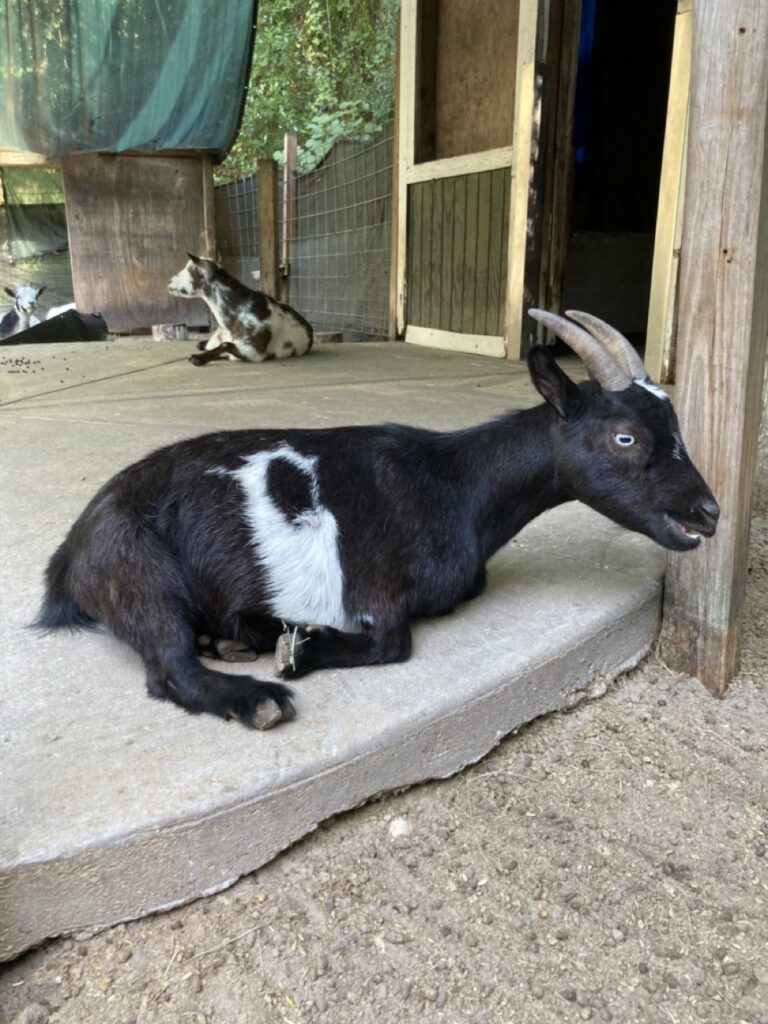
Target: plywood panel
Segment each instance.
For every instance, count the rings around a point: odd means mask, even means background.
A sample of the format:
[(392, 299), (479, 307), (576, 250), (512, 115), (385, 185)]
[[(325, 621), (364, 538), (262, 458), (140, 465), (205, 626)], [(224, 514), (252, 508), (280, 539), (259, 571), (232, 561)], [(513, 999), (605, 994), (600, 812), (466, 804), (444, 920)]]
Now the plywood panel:
[(437, 38), (435, 157), (439, 159), (511, 145), (513, 128), (518, 0), (442, 0), (439, 7)]
[(195, 325), (208, 325), (207, 310), (202, 302), (173, 299), (166, 291), (167, 281), (185, 264), (185, 251), (202, 252), (210, 245), (211, 227), (206, 209), (203, 167), (210, 173), (210, 164), (203, 159), (136, 156), (110, 156), (90, 154), (62, 159), (62, 164), (75, 300), (82, 311), (103, 313), (111, 331), (125, 332), (148, 327), (157, 322), (184, 322)]

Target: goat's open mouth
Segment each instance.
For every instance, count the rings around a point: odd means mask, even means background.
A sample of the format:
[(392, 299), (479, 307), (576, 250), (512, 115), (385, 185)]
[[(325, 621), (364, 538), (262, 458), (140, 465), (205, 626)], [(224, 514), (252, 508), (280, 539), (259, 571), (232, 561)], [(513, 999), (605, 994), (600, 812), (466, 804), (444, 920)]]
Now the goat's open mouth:
[(709, 527), (699, 525), (693, 526), (690, 522), (686, 522), (666, 512), (663, 517), (665, 527), (676, 547), (681, 548), (693, 548), (699, 545), (703, 536), (711, 536), (713, 530)]

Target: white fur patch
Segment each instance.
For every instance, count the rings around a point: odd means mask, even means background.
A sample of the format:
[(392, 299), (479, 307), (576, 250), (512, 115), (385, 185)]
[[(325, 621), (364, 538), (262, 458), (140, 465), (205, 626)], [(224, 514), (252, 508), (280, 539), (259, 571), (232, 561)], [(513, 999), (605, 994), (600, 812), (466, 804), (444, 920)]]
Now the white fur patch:
[[(231, 473), (239, 482), (244, 492), (246, 516), (251, 529), (252, 542), (266, 571), (270, 608), (274, 616), (291, 623), (324, 625), (348, 632), (356, 628), (345, 611), (343, 599), (344, 581), (338, 550), (338, 528), (334, 515), (320, 503), (316, 468), (317, 456), (304, 456), (285, 443), (270, 451), (260, 452), (245, 458), (243, 467)], [(275, 504), (268, 491), (267, 476), (270, 463), (277, 457), (289, 461), (309, 477), (313, 508), (305, 511), (293, 521), (289, 521)]]
[(170, 294), (182, 297), (192, 297), (196, 295), (196, 291), (190, 271), (191, 262), (186, 264), (184, 268), (172, 278), (167, 287)]
[(650, 378), (643, 379), (635, 378), (634, 383), (644, 388), (659, 399), (668, 401), (669, 397), (663, 388), (651, 381)]

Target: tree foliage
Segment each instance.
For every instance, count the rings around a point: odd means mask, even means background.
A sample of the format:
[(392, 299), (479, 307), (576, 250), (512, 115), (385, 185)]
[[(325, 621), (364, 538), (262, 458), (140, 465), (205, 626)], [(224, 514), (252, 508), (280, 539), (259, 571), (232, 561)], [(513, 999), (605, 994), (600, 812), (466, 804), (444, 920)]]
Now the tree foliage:
[(334, 142), (341, 137), (365, 138), (375, 133), (393, 117), (396, 18), (400, 0), (260, 0), (251, 73), (240, 134), (225, 162), (217, 169), (216, 180), (222, 183), (252, 173), (259, 157), (281, 158), (284, 132), (295, 131), (299, 137), (298, 158), (300, 170), (311, 169), (328, 151)]

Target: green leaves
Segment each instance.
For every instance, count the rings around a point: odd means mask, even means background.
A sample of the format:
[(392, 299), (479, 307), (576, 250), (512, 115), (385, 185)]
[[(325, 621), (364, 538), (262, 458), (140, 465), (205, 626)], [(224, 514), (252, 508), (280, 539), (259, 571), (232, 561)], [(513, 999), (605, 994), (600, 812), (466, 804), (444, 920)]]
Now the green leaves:
[(294, 130), (299, 134), (298, 161), (300, 170), (309, 170), (323, 158), (336, 140), (344, 137), (365, 138), (376, 133), (393, 115), (396, 20), (400, 0), (260, 0), (252, 68), (241, 129), (237, 140), (225, 162), (215, 172), (219, 184), (252, 173), (259, 157), (282, 158), (283, 133)]

